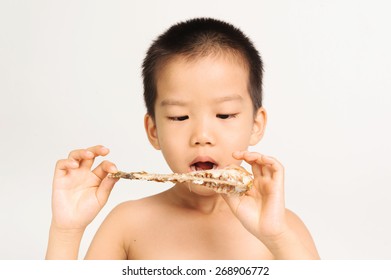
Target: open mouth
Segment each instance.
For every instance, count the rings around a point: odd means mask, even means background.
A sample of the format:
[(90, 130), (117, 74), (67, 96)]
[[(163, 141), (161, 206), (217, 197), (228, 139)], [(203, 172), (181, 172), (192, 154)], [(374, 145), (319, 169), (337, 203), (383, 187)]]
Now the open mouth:
[(192, 171), (199, 171), (206, 170), (217, 169), (217, 165), (213, 162), (209, 161), (202, 162), (204, 161), (199, 161), (194, 163), (190, 166)]

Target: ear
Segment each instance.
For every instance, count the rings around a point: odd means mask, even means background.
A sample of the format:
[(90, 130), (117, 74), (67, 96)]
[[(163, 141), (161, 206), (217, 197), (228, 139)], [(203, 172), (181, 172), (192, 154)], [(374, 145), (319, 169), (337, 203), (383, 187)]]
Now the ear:
[(160, 150), (160, 147), (157, 132), (157, 128), (154, 119), (148, 114), (146, 114), (144, 118), (144, 126), (149, 140), (151, 144), (155, 149)]
[(257, 110), (254, 120), (252, 132), (250, 139), (250, 143), (248, 143), (252, 146), (256, 145), (262, 138), (263, 137), (267, 121), (267, 115), (265, 109), (262, 107)]

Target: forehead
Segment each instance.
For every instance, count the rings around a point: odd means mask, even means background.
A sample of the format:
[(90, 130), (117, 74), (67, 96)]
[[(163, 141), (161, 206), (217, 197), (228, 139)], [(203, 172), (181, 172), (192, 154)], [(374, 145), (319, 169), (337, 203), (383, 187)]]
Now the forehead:
[(249, 71), (242, 59), (234, 55), (212, 54), (207, 56), (198, 57), (176, 56), (165, 63), (159, 70), (156, 77), (157, 95), (157, 104), (163, 100), (169, 98), (175, 98), (184, 100), (194, 98), (208, 98), (229, 99), (236, 95), (242, 98), (249, 97), (248, 89), (249, 79)]
[(233, 50), (215, 50), (205, 50), (204, 52), (185, 54), (176, 54), (169, 57), (160, 61), (157, 66), (157, 79), (159, 79), (159, 74), (163, 71), (169, 71), (174, 68), (178, 68), (182, 67), (187, 68), (198, 65), (204, 65), (209, 66), (223, 62), (225, 62), (224, 67), (229, 68), (239, 68), (249, 74), (249, 65), (247, 61), (242, 54)]

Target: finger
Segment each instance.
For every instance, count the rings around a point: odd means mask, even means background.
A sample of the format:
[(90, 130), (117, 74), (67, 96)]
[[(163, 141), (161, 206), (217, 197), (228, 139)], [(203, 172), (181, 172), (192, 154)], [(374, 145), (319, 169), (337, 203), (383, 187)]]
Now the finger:
[(276, 172), (283, 171), (283, 167), (281, 163), (279, 161), (272, 157), (264, 155), (261, 154), (256, 152), (242, 151), (235, 151), (232, 155), (235, 159), (240, 160), (244, 160), (248, 163), (254, 167), (255, 167), (254, 164), (260, 165), (262, 166), (261, 171), (270, 172)]
[(79, 150), (74, 150), (69, 153), (68, 159), (80, 162), (83, 160), (87, 160), (93, 158), (94, 156), (94, 154), (86, 149), (77, 149)]
[(245, 160), (246, 162), (252, 164), (250, 163), (256, 162), (259, 164), (265, 164), (264, 162), (260, 162), (259, 159), (261, 159), (263, 155), (256, 152), (242, 151), (237, 151), (232, 154), (235, 159), (241, 160)]
[(273, 176), (278, 175), (277, 173), (279, 173), (284, 170), (283, 169), (282, 165), (275, 158), (268, 156), (263, 155), (256, 152), (249, 152), (247, 151), (242, 153), (242, 155), (241, 155), (246, 162), (252, 165), (254, 176), (260, 175), (261, 176), (273, 178)]
[(239, 196), (233, 195), (221, 194), (221, 196), (226, 202), (231, 209), (234, 214), (236, 215), (237, 213), (237, 211), (241, 201), (241, 197)]
[(101, 156), (105, 156), (110, 152), (109, 149), (101, 145), (97, 145), (97, 146), (90, 147), (86, 149), (87, 151), (93, 153), (93, 158), (85, 160), (81, 163), (81, 165), (82, 167), (90, 169), (92, 166), (96, 157)]
[(63, 160), (58, 160), (56, 164), (56, 169), (63, 170), (77, 168), (79, 165), (80, 164), (76, 161), (72, 159), (61, 159)]
[(108, 154), (109, 153), (109, 149), (102, 145), (97, 145), (95, 146), (94, 146), (87, 148), (87, 150), (92, 152), (97, 156), (104, 156)]
[(96, 195), (99, 202), (102, 207), (105, 205), (112, 190), (115, 184), (118, 180), (119, 179), (117, 179), (106, 177), (102, 182), (97, 190)]
[(244, 152), (243, 155), (243, 159), (250, 164), (252, 163), (256, 163), (262, 165), (269, 165), (275, 171), (277, 171), (282, 166), (275, 158), (257, 153), (258, 152)]
[(270, 162), (264, 159), (267, 159), (266, 156), (256, 153), (253, 152), (246, 155), (245, 157), (247, 161), (252, 163), (253, 171), (254, 173), (258, 172), (259, 174), (265, 178), (271, 178), (273, 173), (273, 170), (270, 165)]
[(284, 168), (280, 162), (274, 158), (269, 156), (264, 156), (263, 154), (260, 160), (259, 158), (257, 162), (261, 162), (263, 163), (262, 168), (262, 172), (264, 176), (261, 180), (267, 180), (268, 178), (272, 180), (271, 182), (269, 181), (271, 183), (272, 188), (267, 191), (267, 189), (263, 190), (269, 193), (270, 191), (274, 192), (278, 192), (279, 191), (283, 192), (284, 184)]
[(118, 171), (117, 168), (114, 163), (113, 163), (109, 161), (104, 161), (98, 165), (92, 172), (99, 178), (102, 180), (106, 177), (108, 173), (114, 173)]
[(55, 167), (55, 176), (61, 176), (66, 175), (67, 171), (71, 169), (75, 169), (79, 167), (79, 163), (76, 161), (72, 159), (61, 159), (63, 160), (58, 160)]
[(251, 165), (252, 165), (252, 171), (255, 177), (261, 176), (264, 175), (262, 171), (262, 166), (258, 166), (258, 165), (256, 162), (258, 156), (259, 158), (260, 154), (255, 153), (251, 153), (247, 151), (235, 151), (232, 155), (235, 159), (240, 160), (244, 160)]
[(232, 155), (235, 159), (239, 160), (243, 160), (244, 159), (244, 155), (246, 151), (236, 151), (235, 152), (234, 151)]
[(99, 146), (95, 146), (85, 149), (81, 149), (75, 150), (70, 153), (68, 158), (80, 162), (80, 167), (86, 168), (89, 169), (91, 168), (94, 162), (95, 157), (100, 156), (104, 156), (108, 154), (109, 150), (103, 146), (101, 145), (97, 145)]
[(108, 177), (107, 176), (108, 173), (114, 173), (118, 171), (115, 165), (112, 163), (108, 161), (104, 161), (92, 171), (98, 177), (102, 179), (103, 179), (98, 189), (96, 194), (99, 201), (102, 206), (106, 203), (111, 192), (115, 184), (119, 179), (112, 178)]
[(261, 162), (266, 166), (267, 170), (270, 170), (272, 177), (273, 178), (275, 178), (277, 176), (279, 176), (284, 173), (284, 168), (282, 164), (276, 159), (272, 157), (268, 156), (262, 155), (261, 159), (260, 159), (256, 162)]

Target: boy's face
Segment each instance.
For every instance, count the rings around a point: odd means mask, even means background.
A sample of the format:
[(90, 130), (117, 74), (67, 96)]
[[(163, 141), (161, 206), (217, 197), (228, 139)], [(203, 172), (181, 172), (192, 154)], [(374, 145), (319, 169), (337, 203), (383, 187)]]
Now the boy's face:
[(231, 156), (234, 151), (247, 150), (249, 145), (254, 145), (261, 139), (266, 121), (266, 113), (262, 108), (254, 115), (252, 101), (248, 92), (248, 70), (238, 59), (228, 55), (214, 55), (190, 60), (180, 57), (171, 60), (157, 75), (157, 90), (158, 94), (155, 106), (155, 121), (147, 114), (144, 122), (149, 139), (154, 147), (161, 150), (169, 166), (173, 172), (182, 173), (202, 169), (223, 168), (231, 164), (241, 164)]

